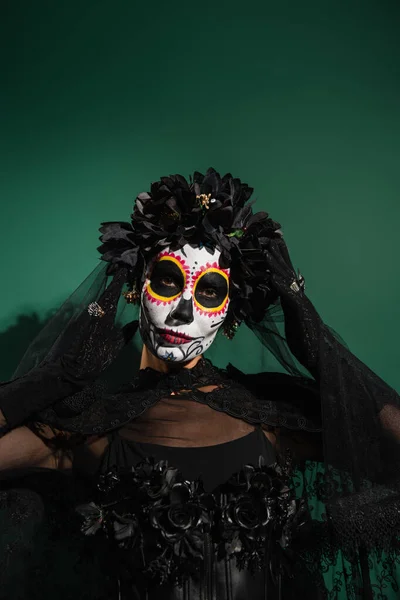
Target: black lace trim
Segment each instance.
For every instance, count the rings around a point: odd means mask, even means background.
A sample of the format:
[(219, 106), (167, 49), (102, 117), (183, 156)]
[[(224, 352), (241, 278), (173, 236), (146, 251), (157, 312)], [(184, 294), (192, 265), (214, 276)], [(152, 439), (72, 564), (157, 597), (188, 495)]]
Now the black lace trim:
[[(151, 369), (142, 370), (133, 382), (124, 386), (115, 394), (107, 394), (102, 383), (91, 386), (71, 398), (71, 410), (75, 412), (82, 411), (72, 416), (60, 416), (52, 406), (38, 414), (38, 420), (64, 430), (88, 434), (102, 434), (118, 428), (140, 415), (162, 398), (185, 390), (185, 395), (214, 409), (251, 423), (311, 432), (320, 432), (320, 423), (318, 397), (314, 386), (308, 380), (281, 374), (265, 374), (262, 381), (249, 378), (251, 390), (246, 387), (246, 377), (238, 371), (231, 369), (226, 372), (216, 368), (208, 361), (203, 359), (192, 369), (182, 369), (176, 373), (165, 375)], [(216, 389), (208, 393), (202, 392), (198, 389), (210, 385), (217, 385)], [(236, 379), (232, 378), (232, 374), (236, 374)], [(269, 398), (263, 399), (267, 393)]]

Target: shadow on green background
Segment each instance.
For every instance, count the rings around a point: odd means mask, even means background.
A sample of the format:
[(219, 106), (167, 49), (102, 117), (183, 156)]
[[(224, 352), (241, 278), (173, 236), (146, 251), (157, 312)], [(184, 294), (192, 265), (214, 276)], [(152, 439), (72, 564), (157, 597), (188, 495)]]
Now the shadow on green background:
[(43, 326), (44, 322), (39, 318), (37, 314), (33, 313), (30, 315), (21, 315), (10, 326), (0, 333), (0, 347), (1, 357), (0, 380), (5, 380), (10, 378), (16, 366), (22, 357), (26, 348)]
[[(128, 220), (134, 197), (162, 175), (179, 172), (185, 175), (212, 166), (223, 172), (229, 171), (254, 186), (257, 205), (281, 223), (294, 261), (306, 277), (307, 291), (324, 319), (342, 335), (353, 351), (394, 387), (400, 387), (397, 350), (400, 328), (400, 283), (397, 275), (400, 173), (399, 52), (399, 4), (393, 1), (266, 1), (140, 2), (92, 0), (29, 1), (5, 0), (1, 10), (2, 67), (1, 126), (0, 239), (2, 295), (0, 325), (1, 378), (7, 378), (41, 323), (95, 266), (99, 222), (107, 220)], [(243, 334), (243, 353), (250, 367), (258, 368), (252, 336)]]

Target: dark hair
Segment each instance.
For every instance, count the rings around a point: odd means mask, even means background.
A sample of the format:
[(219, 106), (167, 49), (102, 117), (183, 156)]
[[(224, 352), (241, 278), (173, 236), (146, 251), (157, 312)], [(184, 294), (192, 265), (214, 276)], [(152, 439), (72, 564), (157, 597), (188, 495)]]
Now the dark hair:
[(266, 308), (278, 298), (270, 285), (270, 273), (264, 256), (271, 238), (281, 237), (280, 224), (272, 220), (266, 212), (253, 213), (250, 199), (253, 189), (230, 174), (222, 176), (210, 167), (204, 175), (196, 171), (189, 183), (181, 174), (164, 177), (151, 185), (151, 190), (137, 195), (130, 222), (112, 222), (102, 223), (99, 251), (102, 255), (102, 259), (110, 263), (109, 274), (113, 273), (118, 265), (129, 269), (129, 281), (131, 285), (143, 276), (145, 265), (166, 246), (176, 251), (188, 243), (194, 247), (216, 248), (221, 252), (220, 267), (231, 269), (231, 300), (229, 312), (231, 319), (259, 321), (263, 318)]

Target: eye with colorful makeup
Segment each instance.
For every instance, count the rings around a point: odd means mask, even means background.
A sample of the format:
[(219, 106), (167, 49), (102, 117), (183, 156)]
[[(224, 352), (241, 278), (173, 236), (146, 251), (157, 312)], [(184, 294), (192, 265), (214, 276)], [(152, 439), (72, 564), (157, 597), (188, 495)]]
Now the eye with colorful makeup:
[(223, 271), (217, 268), (209, 268), (201, 273), (194, 283), (193, 294), (196, 307), (201, 311), (207, 312), (211, 314), (217, 313), (223, 310), (228, 300), (229, 292), (229, 280), (227, 274)]
[(147, 286), (147, 292), (149, 296), (158, 301), (165, 302), (170, 302), (178, 297), (182, 292), (186, 284), (186, 273), (184, 267), (179, 260), (172, 256), (163, 256), (155, 264), (152, 270)]

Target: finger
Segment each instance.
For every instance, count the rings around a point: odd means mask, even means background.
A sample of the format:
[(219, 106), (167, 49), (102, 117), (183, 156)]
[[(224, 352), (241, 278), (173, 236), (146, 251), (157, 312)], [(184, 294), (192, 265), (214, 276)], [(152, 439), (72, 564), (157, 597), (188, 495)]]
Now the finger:
[(127, 269), (121, 268), (114, 276), (112, 281), (100, 297), (97, 303), (104, 313), (101, 319), (103, 327), (107, 323), (114, 321), (123, 287), (127, 279)]
[(127, 276), (127, 268), (119, 269), (106, 289), (101, 295), (98, 300), (91, 303), (86, 307), (76, 320), (74, 327), (77, 328), (77, 336), (79, 339), (86, 335), (95, 335), (101, 330), (113, 327), (115, 319), (121, 292)]
[(139, 321), (138, 320), (134, 320), (124, 326), (121, 330), (122, 335), (124, 339), (125, 344), (130, 342), (133, 337), (136, 333), (139, 325)]
[(120, 329), (115, 328), (111, 336), (108, 341), (108, 351), (107, 360), (105, 365), (111, 364), (126, 345), (130, 342), (137, 331), (139, 323), (139, 320), (134, 320), (124, 326)]
[(267, 261), (270, 273), (270, 282), (273, 289), (280, 295), (287, 294), (288, 281), (289, 281), (287, 274), (287, 266), (283, 272), (282, 266), (274, 257), (272, 254), (265, 250), (265, 257)]
[(111, 282), (101, 296), (99, 300), (99, 304), (101, 305), (104, 310), (114, 308), (118, 301), (121, 294), (122, 289), (127, 280), (127, 268), (120, 268), (114, 276)]
[(279, 276), (272, 272), (270, 280), (271, 286), (275, 291), (278, 295), (283, 296), (281, 295), (287, 294), (287, 285), (285, 281)]
[(271, 240), (270, 247), (270, 251), (280, 265), (282, 270), (288, 274), (289, 270), (295, 273), (293, 266), (291, 262), (287, 247), (285, 243), (282, 238), (282, 240)]
[(295, 277), (281, 257), (279, 261), (275, 258), (275, 254), (265, 251), (265, 255), (271, 271), (271, 283), (274, 289), (278, 292), (280, 296), (290, 296), (295, 292), (290, 287), (290, 285), (293, 281)]
[(277, 256), (275, 252), (273, 253), (267, 250), (264, 250), (264, 256), (268, 265), (270, 271), (273, 275), (275, 273), (283, 275), (287, 274), (287, 266), (283, 262), (281, 257)]
[(292, 262), (290, 257), (288, 248), (284, 240), (282, 238), (278, 243), (279, 249), (281, 253), (283, 259), (290, 269), (295, 273), (295, 270)]

